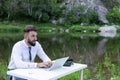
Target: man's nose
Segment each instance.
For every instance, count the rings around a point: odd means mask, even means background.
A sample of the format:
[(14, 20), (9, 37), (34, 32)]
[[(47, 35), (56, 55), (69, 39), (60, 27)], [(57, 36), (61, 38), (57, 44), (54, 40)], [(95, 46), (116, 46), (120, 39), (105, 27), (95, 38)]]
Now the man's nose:
[(35, 40), (37, 40), (37, 37), (35, 37)]

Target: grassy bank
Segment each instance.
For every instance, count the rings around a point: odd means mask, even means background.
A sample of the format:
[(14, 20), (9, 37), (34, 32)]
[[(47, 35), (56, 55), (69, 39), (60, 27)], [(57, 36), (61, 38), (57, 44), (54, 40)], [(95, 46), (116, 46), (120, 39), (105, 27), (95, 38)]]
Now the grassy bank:
[(93, 26), (85, 26), (75, 25), (73, 26), (72, 26), (69, 28), (71, 32), (75, 32), (88, 33), (92, 33), (97, 32), (97, 31), (100, 26), (95, 25)]
[[(0, 32), (4, 33), (5, 32), (13, 32), (11, 33), (16, 32), (21, 32), (24, 28), (26, 25), (31, 25), (29, 24), (35, 25), (38, 29), (38, 31), (42, 32), (46, 31), (44, 32), (48, 31), (50, 32), (51, 31), (61, 31), (63, 28), (63, 30), (67, 28), (64, 26), (60, 26), (49, 23), (42, 23), (30, 21), (23, 21), (25, 22), (21, 21), (3, 21), (1, 22), (0, 23)], [(85, 31), (89, 32), (93, 32), (99, 27), (97, 26), (89, 26), (85, 27), (78, 25), (73, 26), (71, 27), (70, 25), (68, 29), (73, 32), (75, 31), (78, 32), (85, 32)]]
[(35, 25), (38, 29), (40, 31), (53, 30), (53, 28), (58, 28), (59, 26), (49, 23), (42, 23), (42, 24), (38, 22), (28, 21), (3, 21), (1, 22), (0, 23), (0, 31), (1, 33), (8, 32), (13, 32), (11, 33), (16, 32), (21, 32), (24, 28), (26, 25)]
[[(1, 21), (0, 24), (0, 31), (1, 33), (8, 32), (21, 32), (24, 28), (26, 25), (35, 25), (37, 28), (39, 32), (43, 32), (46, 31), (44, 32), (48, 31), (46, 32), (59, 31), (57, 32), (62, 31), (64, 31), (68, 29), (70, 33), (71, 32), (75, 32), (86, 33), (93, 33), (97, 32), (98, 28), (101, 27), (100, 25), (86, 26), (75, 25), (71, 26), (66, 26), (68, 27), (64, 26), (55, 25), (51, 23), (44, 23), (36, 22), (28, 20), (24, 20), (26, 21)], [(117, 32), (120, 32), (120, 26), (118, 25), (114, 26), (117, 28)]]

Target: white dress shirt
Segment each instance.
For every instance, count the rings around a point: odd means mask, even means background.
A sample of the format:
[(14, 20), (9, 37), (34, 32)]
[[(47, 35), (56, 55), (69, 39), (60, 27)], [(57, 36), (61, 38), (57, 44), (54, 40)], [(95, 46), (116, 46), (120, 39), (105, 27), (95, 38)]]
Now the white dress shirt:
[(37, 63), (34, 62), (34, 60), (37, 54), (39, 57), (39, 58), (45, 62), (46, 61), (51, 61), (49, 57), (46, 55), (41, 46), (39, 43), (39, 42), (36, 41), (36, 45), (35, 46), (31, 46), (31, 50), (32, 62), (30, 62), (29, 57), (29, 50), (28, 46), (25, 42), (25, 40), (24, 40), (17, 42), (13, 47), (11, 55), (10, 64), (9, 62), (8, 69), (24, 68), (36, 68), (37, 67)]

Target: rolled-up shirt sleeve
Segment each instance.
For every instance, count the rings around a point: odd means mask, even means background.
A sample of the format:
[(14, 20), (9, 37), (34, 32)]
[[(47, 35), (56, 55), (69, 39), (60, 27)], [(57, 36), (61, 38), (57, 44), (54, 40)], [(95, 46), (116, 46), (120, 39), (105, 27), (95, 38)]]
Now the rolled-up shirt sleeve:
[(44, 51), (41, 45), (37, 42), (38, 48), (37, 54), (40, 58), (42, 60), (45, 62), (46, 61), (51, 61), (51, 60)]

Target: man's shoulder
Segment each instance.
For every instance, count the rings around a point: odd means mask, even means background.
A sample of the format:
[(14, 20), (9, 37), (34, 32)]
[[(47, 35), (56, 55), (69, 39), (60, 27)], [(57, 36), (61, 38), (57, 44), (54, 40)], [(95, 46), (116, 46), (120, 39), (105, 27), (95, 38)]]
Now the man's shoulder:
[(17, 42), (13, 45), (16, 46), (24, 44), (24, 41), (22, 40)]
[(38, 45), (41, 46), (41, 45), (37, 40), (36, 43), (37, 47)]

